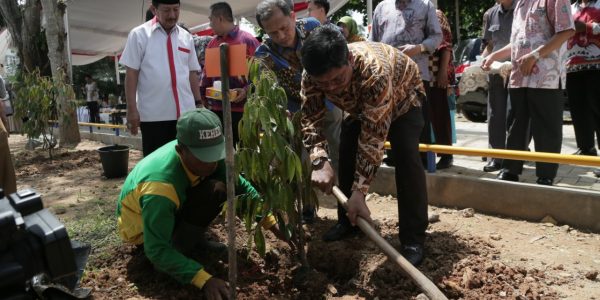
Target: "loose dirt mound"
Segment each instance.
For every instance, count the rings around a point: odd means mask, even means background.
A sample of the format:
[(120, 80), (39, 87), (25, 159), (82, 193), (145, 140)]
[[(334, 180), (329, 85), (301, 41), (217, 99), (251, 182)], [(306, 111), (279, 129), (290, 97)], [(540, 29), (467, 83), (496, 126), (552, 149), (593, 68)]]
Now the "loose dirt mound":
[[(437, 285), (450, 299), (600, 299), (600, 281), (597, 276), (600, 265), (600, 235), (581, 232), (567, 226), (558, 226), (497, 218), (472, 212), (468, 217), (456, 210), (431, 207), (432, 212), (439, 214), (439, 222), (429, 225), (426, 245), (426, 259), (419, 269)], [(55, 212), (69, 230), (69, 236), (95, 245), (82, 282), (83, 286), (92, 288), (95, 299), (201, 299), (202, 292), (192, 286), (179, 284), (168, 276), (157, 271), (145, 257), (142, 249), (122, 244), (116, 234), (115, 203), (124, 179), (107, 179), (103, 177), (98, 154), (93, 150), (103, 145), (85, 142), (86, 147), (73, 150), (60, 150), (51, 162), (44, 151), (18, 151), (15, 155), (19, 189), (32, 186), (41, 192), (45, 205)], [(239, 299), (414, 299), (420, 292), (380, 250), (364, 236), (333, 243), (325, 243), (320, 240), (321, 235), (334, 224), (336, 214), (335, 203), (323, 198), (318, 220), (308, 228), (308, 258), (313, 270), (307, 272), (300, 267), (294, 253), (284, 244), (268, 234), (267, 256), (263, 259), (242, 245), (238, 245)], [(397, 213), (395, 198), (374, 195), (368, 202), (373, 218), (381, 221), (380, 232), (394, 247), (398, 248)], [(227, 264), (223, 258), (209, 258), (200, 256), (194, 257), (206, 265), (208, 271), (223, 279), (227, 279)], [(213, 239), (226, 242), (226, 231), (222, 221), (217, 221), (211, 230)], [(140, 152), (132, 150), (130, 154), (130, 170), (141, 157)], [(238, 242), (243, 244), (248, 238), (239, 225)]]
[[(238, 249), (239, 287), (239, 299), (331, 299), (353, 295), (359, 299), (412, 299), (422, 292), (417, 287), (364, 236), (360, 235), (347, 241), (327, 243), (315, 239), (310, 242), (308, 250), (309, 262), (314, 269), (307, 274), (300, 267), (287, 246), (269, 236), (270, 247), (264, 260), (242, 246)], [(507, 297), (511, 299), (558, 299), (557, 295), (545, 282), (545, 275), (542, 271), (509, 266), (498, 260), (499, 251), (487, 242), (474, 238), (464, 238), (445, 232), (435, 232), (428, 237), (427, 246), (428, 257), (420, 268), (423, 273), (434, 281), (450, 299), (490, 299)], [(193, 287), (183, 287), (166, 275), (155, 271), (140, 249), (130, 246), (120, 246), (114, 249), (114, 255), (108, 259), (96, 261), (89, 267), (98, 271), (88, 273), (83, 285), (94, 289), (95, 298), (102, 299), (137, 297), (183, 299), (198, 297), (202, 293)], [(227, 264), (222, 259), (194, 257), (206, 265), (207, 271), (222, 278), (227, 278)], [(389, 222), (381, 225), (382, 234), (396, 247), (400, 246), (394, 237), (396, 230), (395, 224)], [(213, 238), (224, 241), (226, 236), (226, 228), (218, 223), (212, 230)], [(311, 229), (312, 233), (320, 236), (329, 224), (323, 224)], [(247, 238), (244, 232), (238, 230), (238, 241), (243, 241)]]
[(34, 177), (46, 174), (53, 173), (59, 176), (64, 176), (64, 172), (67, 172), (84, 168), (96, 167), (100, 162), (97, 152), (89, 150), (76, 150), (78, 151), (60, 152), (55, 154), (52, 160), (49, 159), (47, 153), (38, 151), (34, 152), (21, 152), (17, 154), (15, 158), (16, 164), (16, 176), (21, 178), (24, 177)]

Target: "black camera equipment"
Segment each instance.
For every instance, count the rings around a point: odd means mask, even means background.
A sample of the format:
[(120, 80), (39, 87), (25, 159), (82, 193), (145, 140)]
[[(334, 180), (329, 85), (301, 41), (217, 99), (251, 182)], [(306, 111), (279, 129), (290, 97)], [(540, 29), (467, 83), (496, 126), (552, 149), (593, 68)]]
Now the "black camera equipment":
[(65, 227), (49, 210), (43, 208), (41, 196), (33, 190), (29, 189), (19, 191), (10, 195), (5, 195), (0, 188), (0, 299), (63, 299), (86, 298), (91, 291), (76, 288), (84, 268), (91, 248), (87, 245), (70, 240)]

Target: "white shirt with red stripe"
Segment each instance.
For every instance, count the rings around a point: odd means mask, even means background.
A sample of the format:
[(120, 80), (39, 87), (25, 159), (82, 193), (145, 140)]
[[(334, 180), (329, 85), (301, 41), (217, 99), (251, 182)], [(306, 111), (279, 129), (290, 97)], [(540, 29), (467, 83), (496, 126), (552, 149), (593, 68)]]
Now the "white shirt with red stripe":
[[(120, 64), (139, 71), (136, 100), (141, 122), (151, 122), (177, 120), (181, 114), (195, 108), (195, 101), (189, 81), (189, 71), (201, 71), (191, 34), (179, 26), (174, 27), (168, 34), (157, 21), (153, 19), (133, 29), (129, 34), (128, 39), (120, 60)], [(171, 48), (169, 48), (169, 35)]]

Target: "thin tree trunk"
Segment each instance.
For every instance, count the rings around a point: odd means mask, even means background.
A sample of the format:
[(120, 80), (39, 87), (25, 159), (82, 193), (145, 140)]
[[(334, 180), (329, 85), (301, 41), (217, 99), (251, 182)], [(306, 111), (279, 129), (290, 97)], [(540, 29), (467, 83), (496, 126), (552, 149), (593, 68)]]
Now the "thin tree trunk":
[[(44, 16), (46, 21), (45, 31), (48, 48), (48, 58), (49, 56), (54, 81), (65, 85), (69, 83), (67, 72), (68, 63), (67, 62), (67, 53), (65, 45), (66, 34), (64, 24), (64, 15), (66, 8), (64, 1), (50, 0), (42, 0), (41, 2)], [(60, 146), (73, 146), (80, 142), (80, 137), (76, 113), (76, 106), (68, 103), (74, 99), (67, 99), (67, 93), (58, 91), (57, 96), (57, 104), (60, 141)]]
[(43, 45), (45, 41), (40, 29), (40, 23), (41, 7), (38, 0), (27, 0), (20, 6), (16, 0), (2, 0), (0, 3), (0, 15), (6, 24), (18, 53), (23, 70), (27, 72), (31, 72), (39, 67), (41, 74), (48, 75), (50, 71), (46, 54)]

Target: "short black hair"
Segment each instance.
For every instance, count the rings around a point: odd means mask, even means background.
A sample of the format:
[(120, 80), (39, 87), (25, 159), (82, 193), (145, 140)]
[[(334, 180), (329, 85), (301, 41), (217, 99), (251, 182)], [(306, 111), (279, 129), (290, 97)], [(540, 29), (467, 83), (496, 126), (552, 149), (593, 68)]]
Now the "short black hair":
[(322, 8), (324, 8), (326, 14), (328, 14), (328, 13), (330, 9), (330, 4), (328, 0), (311, 0), (307, 2), (311, 2), (318, 6)]
[(152, 0), (152, 5), (157, 8), (158, 8), (159, 4), (170, 4), (168, 5), (175, 4), (180, 4), (180, 0)]
[(209, 7), (212, 15), (215, 16), (219, 16), (224, 17), (227, 21), (232, 22), (234, 21), (232, 10), (231, 6), (226, 2), (218, 2), (213, 4)]
[(145, 20), (148, 21), (154, 18), (154, 14), (150, 8), (146, 11), (146, 15)]
[(327, 24), (318, 27), (312, 31), (308, 37), (304, 42), (301, 51), (302, 64), (309, 75), (319, 76), (324, 74), (334, 68), (338, 68), (348, 64), (348, 58), (349, 52), (346, 40), (336, 25)]
[(284, 16), (291, 16), (292, 9), (289, 2), (285, 0), (265, 0), (258, 4), (256, 14), (256, 19), (259, 26), (263, 29), (262, 20), (268, 19), (272, 17), (274, 13), (276, 8), (280, 9)]

